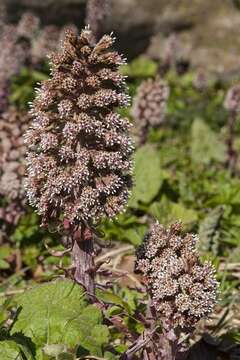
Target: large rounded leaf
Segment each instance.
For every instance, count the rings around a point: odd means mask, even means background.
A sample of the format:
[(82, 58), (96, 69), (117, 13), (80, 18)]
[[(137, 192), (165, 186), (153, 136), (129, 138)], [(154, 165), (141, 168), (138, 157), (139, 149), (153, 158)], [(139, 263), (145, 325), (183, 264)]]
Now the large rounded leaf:
[(141, 202), (146, 204), (151, 202), (158, 193), (161, 187), (164, 178), (164, 174), (161, 170), (160, 163), (160, 159), (159, 155), (157, 151), (153, 146), (145, 145), (137, 150), (135, 154), (135, 159), (134, 167), (135, 165), (134, 176), (134, 182), (133, 192), (129, 202), (129, 207), (138, 207), (138, 203)]
[(32, 339), (38, 348), (43, 348), (47, 344), (63, 344), (72, 349), (78, 345), (87, 350), (93, 355), (102, 356), (102, 346), (108, 342), (108, 330), (106, 326), (102, 325), (102, 315), (100, 310), (94, 305), (89, 305), (83, 289), (78, 285), (68, 280), (58, 280), (58, 281), (37, 286), (18, 297), (17, 302), (21, 310), (19, 315), (11, 331), (12, 334), (19, 332)]

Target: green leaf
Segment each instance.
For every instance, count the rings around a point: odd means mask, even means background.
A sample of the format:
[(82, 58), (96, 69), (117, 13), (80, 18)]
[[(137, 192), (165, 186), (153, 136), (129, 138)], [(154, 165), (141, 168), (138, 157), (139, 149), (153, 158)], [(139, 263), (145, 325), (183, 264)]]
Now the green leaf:
[(90, 352), (91, 355), (102, 356), (102, 347), (108, 342), (108, 330), (106, 326), (102, 325), (102, 315), (100, 310), (93, 305), (88, 305), (87, 299), (82, 288), (78, 285), (68, 280), (58, 280), (58, 281), (37, 286), (19, 296), (16, 301), (21, 310), (17, 319), (11, 330), (11, 334), (19, 332), (32, 339), (38, 348), (44, 348), (45, 345), (63, 344), (72, 349), (79, 345)]
[(150, 59), (145, 56), (139, 56), (138, 58), (134, 60), (128, 65), (122, 66), (121, 71), (124, 75), (135, 78), (142, 77), (151, 77), (156, 75), (157, 73), (157, 67), (158, 67), (157, 63)]
[(105, 303), (113, 304), (114, 305), (118, 305), (123, 308), (128, 312), (130, 311), (129, 305), (124, 301), (117, 295), (111, 292), (98, 289), (96, 293), (98, 299), (99, 299)]
[(25, 360), (22, 354), (21, 355), (21, 351), (18, 346), (14, 341), (10, 340), (0, 341), (0, 359), (5, 360)]
[(134, 228), (127, 229), (124, 231), (124, 235), (127, 240), (131, 243), (136, 246), (140, 245), (142, 243), (143, 237), (146, 232), (147, 227), (143, 225), (144, 226), (138, 226)]
[(183, 222), (183, 224), (187, 224), (185, 225), (191, 224), (197, 221), (198, 217), (196, 211), (192, 209), (188, 209), (183, 205), (179, 203), (172, 203), (170, 209), (170, 211), (171, 217), (173, 221), (177, 221), (179, 220)]
[(32, 213), (24, 215), (20, 220), (18, 227), (15, 230), (10, 239), (20, 244), (22, 242), (26, 242), (26, 240), (31, 238), (31, 237), (35, 236), (40, 233), (39, 230), (38, 215), (33, 212)]
[(91, 333), (88, 339), (86, 338), (85, 337), (84, 347), (89, 350), (91, 351), (91, 353), (97, 356), (102, 356), (103, 354), (102, 350), (103, 345), (107, 345), (109, 341), (109, 331), (107, 327), (102, 325), (97, 325), (92, 328), (92, 329)]
[(116, 360), (119, 358), (117, 357), (111, 353), (107, 351), (107, 352), (104, 353), (104, 359), (109, 360)]
[(0, 258), (3, 259), (7, 257), (11, 254), (12, 250), (9, 246), (1, 246), (0, 251)]
[(57, 359), (60, 360), (75, 360), (75, 356), (73, 354), (69, 353), (65, 353), (67, 352), (60, 354), (59, 355)]
[(135, 168), (134, 173), (135, 185), (133, 188), (133, 192), (129, 202), (129, 206), (134, 208), (137, 207), (139, 202), (150, 203), (158, 193), (162, 185), (165, 176), (160, 166), (160, 158), (158, 153), (155, 148), (148, 145), (145, 145), (137, 150), (135, 154)]
[(225, 145), (220, 140), (218, 135), (209, 128), (209, 126), (200, 119), (195, 119), (192, 125), (191, 134), (192, 138), (191, 143), (191, 153), (192, 161), (195, 163), (207, 165), (211, 163), (212, 160), (219, 161), (224, 161), (225, 157)]
[(5, 269), (9, 269), (10, 267), (9, 263), (6, 261), (0, 258), (0, 269), (4, 270)]
[(195, 222), (196, 222), (198, 218), (198, 214), (195, 210), (186, 208), (183, 204), (179, 203), (175, 203), (170, 201), (166, 198), (165, 197), (159, 202), (155, 202), (150, 206), (149, 211), (151, 215), (155, 218), (161, 223), (165, 225), (169, 225), (169, 224), (180, 220), (183, 224), (184, 225), (190, 225)]
[(199, 239), (200, 237), (199, 247), (202, 252), (207, 251), (212, 251), (217, 256), (219, 244), (220, 233), (219, 229), (221, 220), (223, 216), (224, 211), (222, 206), (218, 206), (210, 211), (209, 213), (200, 224), (199, 229)]
[(2, 246), (0, 249), (0, 269), (7, 269), (11, 266), (9, 264), (5, 259), (11, 254), (12, 250), (10, 247), (6, 246)]

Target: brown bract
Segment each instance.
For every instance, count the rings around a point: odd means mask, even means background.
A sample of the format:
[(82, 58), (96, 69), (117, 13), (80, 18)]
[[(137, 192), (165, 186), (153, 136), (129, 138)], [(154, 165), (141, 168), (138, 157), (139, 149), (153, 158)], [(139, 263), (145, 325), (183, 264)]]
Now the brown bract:
[(215, 271), (209, 262), (201, 263), (196, 248), (197, 235), (187, 234), (181, 237), (181, 223), (175, 223), (167, 229), (156, 223), (145, 237), (143, 244), (139, 248), (137, 252), (136, 270), (140, 271), (144, 275), (152, 300), (154, 306), (163, 324), (169, 326), (169, 329), (179, 328), (184, 329), (192, 328), (202, 318), (207, 316), (211, 313), (216, 302), (217, 282), (215, 276)]
[(126, 203), (131, 185), (131, 162), (130, 158), (133, 148), (128, 132), (130, 122), (116, 113), (116, 108), (127, 106), (129, 100), (126, 89), (124, 78), (118, 71), (119, 66), (124, 63), (124, 59), (115, 51), (110, 50), (114, 40), (111, 36), (105, 35), (97, 44), (93, 45), (91, 31), (87, 28), (78, 36), (72, 31), (67, 31), (61, 52), (51, 55), (52, 78), (42, 83), (32, 107), (33, 120), (32, 127), (26, 134), (26, 141), (28, 148), (28, 177), (26, 186), (29, 200), (43, 218), (43, 223), (58, 226), (68, 222), (73, 225), (77, 225), (82, 222), (93, 223), (99, 220), (104, 216), (111, 218), (123, 210)]

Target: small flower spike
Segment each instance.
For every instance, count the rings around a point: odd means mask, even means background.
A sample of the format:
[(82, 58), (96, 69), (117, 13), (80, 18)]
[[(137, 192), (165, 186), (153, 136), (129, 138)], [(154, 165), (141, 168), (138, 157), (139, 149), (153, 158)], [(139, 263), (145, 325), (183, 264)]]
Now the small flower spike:
[(156, 79), (149, 79), (142, 82), (137, 91), (137, 93), (133, 100), (133, 105), (131, 113), (133, 117), (136, 126), (143, 137), (142, 142), (145, 142), (147, 133), (150, 128), (158, 127), (164, 123), (166, 114), (167, 106), (167, 102), (169, 95), (169, 88), (166, 82), (157, 77)]
[(206, 317), (211, 313), (216, 302), (217, 284), (215, 276), (215, 270), (209, 262), (201, 263), (196, 248), (197, 236), (192, 234), (187, 234), (181, 237), (181, 223), (175, 223), (167, 229), (156, 223), (146, 236), (143, 243), (139, 248), (137, 252), (136, 270), (140, 271), (144, 276), (149, 290), (153, 305), (163, 325), (168, 324), (170, 330), (178, 328), (184, 330), (193, 328), (200, 319)]

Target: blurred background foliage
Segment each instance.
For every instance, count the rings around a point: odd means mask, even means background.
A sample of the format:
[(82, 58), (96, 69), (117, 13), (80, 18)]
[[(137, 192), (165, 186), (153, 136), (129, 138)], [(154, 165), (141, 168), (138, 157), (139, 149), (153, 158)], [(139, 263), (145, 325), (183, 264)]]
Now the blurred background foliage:
[[(123, 271), (124, 275), (114, 286), (114, 294), (99, 293), (99, 297), (115, 304), (109, 311), (117, 315), (123, 308), (125, 312), (125, 325), (139, 334), (142, 326), (134, 316), (135, 312), (141, 310), (143, 294), (133, 289), (134, 248), (141, 243), (145, 232), (154, 218), (165, 226), (179, 219), (183, 222), (185, 230), (198, 233), (200, 237), (199, 248), (203, 258), (213, 260), (218, 270), (217, 275), (220, 282), (221, 298), (212, 324), (206, 326), (212, 336), (219, 336), (218, 343), (205, 339), (206, 343), (216, 347), (221, 354), (227, 354), (228, 345), (236, 352), (228, 359), (239, 359), (236, 347), (240, 342), (239, 292), (240, 278), (240, 161), (234, 176), (226, 167), (226, 143), (228, 114), (223, 105), (226, 91), (240, 79), (239, 37), (235, 33), (240, 24), (239, 1), (216, 1), (215, 7), (208, 2), (204, 11), (197, 13), (205, 2), (193, 1), (191, 9), (186, 9), (185, 2), (168, 1), (169, 13), (164, 0), (158, 3), (156, 14), (151, 9), (155, 1), (150, 1), (148, 6), (142, 2), (126, 1), (121, 9), (121, 1), (113, 1), (113, 18), (106, 20), (106, 29), (113, 28), (119, 36), (120, 49), (132, 60), (120, 70), (128, 77), (130, 96), (134, 97), (140, 84), (145, 80), (160, 75), (168, 84), (170, 91), (164, 123), (157, 128), (149, 128), (145, 144), (139, 145), (139, 135), (133, 126), (136, 149), (134, 157), (134, 186), (127, 211), (112, 221), (106, 221), (99, 225), (99, 233), (106, 248), (103, 254), (116, 251), (117, 257), (113, 256), (110, 265)], [(58, 252), (64, 249), (59, 240), (59, 235), (47, 231), (39, 227), (39, 218), (26, 204), (17, 221), (6, 226), (6, 222), (0, 215), (0, 231), (5, 232), (0, 243), (0, 324), (5, 324), (8, 317), (13, 314), (14, 305), (27, 302), (21, 292), (32, 284), (44, 282), (64, 274), (61, 266), (70, 264), (67, 255), (62, 258), (60, 266), (58, 257), (53, 256), (53, 251)], [(81, 27), (84, 20), (84, 1), (70, 2), (46, 2), (45, 6), (33, 1), (6, 1), (9, 22), (17, 22), (22, 11), (30, 10), (40, 17), (44, 25), (55, 21), (61, 26), (72, 22)], [(8, 105), (26, 111), (34, 97), (34, 87), (49, 76), (49, 64), (44, 60), (35, 66), (24, 64), (9, 80)], [(13, 359), (13, 354), (23, 354), (18, 359), (35, 359), (34, 351), (29, 351), (29, 330), (25, 322), (16, 329), (23, 334), (16, 339), (3, 327), (0, 333), (0, 340), (6, 340), (0, 349), (0, 355), (4, 353), (4, 359)], [(84, 344), (84, 349), (78, 349), (78, 356), (90, 353), (108, 359), (117, 359), (118, 354), (124, 351), (124, 344), (120, 340), (113, 353), (110, 349), (102, 350), (111, 338), (113, 342), (123, 336), (118, 332), (102, 328), (102, 338), (95, 338), (96, 345)], [(69, 349), (45, 347), (45, 355), (36, 359), (56, 359), (53, 354), (71, 353), (77, 341), (69, 337), (65, 342)], [(177, 38), (176, 54), (166, 70), (166, 51), (172, 33)], [(102, 324), (101, 315), (96, 313), (91, 320), (96, 327), (93, 337), (98, 333)], [(132, 14), (121, 21), (116, 19), (117, 9), (120, 14), (136, 8), (136, 20)], [(236, 151), (240, 155), (240, 121), (236, 125)], [(0, 207), (4, 209), (11, 204), (11, 199), (1, 196)], [(208, 10), (207, 24), (201, 39), (198, 32), (206, 25), (200, 21)], [(126, 110), (119, 109), (120, 113), (134, 121), (130, 108)], [(45, 339), (40, 338), (39, 349), (46, 345)], [(34, 328), (38, 335), (38, 321), (36, 317)], [(57, 291), (61, 293), (62, 289), (46, 289), (46, 292)], [(226, 57), (220, 54), (231, 47)], [(67, 356), (60, 359), (74, 359), (73, 355)], [(53, 342), (60, 342), (57, 333)], [(49, 5), (49, 12), (45, 19), (46, 9)], [(212, 40), (207, 39), (207, 30)], [(54, 15), (56, 7), (59, 11)], [(31, 308), (31, 304), (24, 305)]]

